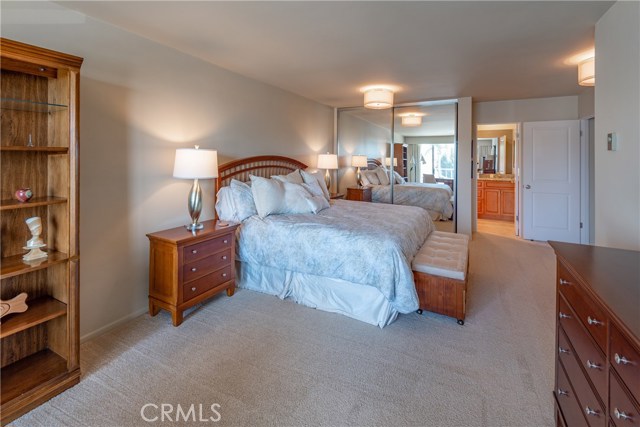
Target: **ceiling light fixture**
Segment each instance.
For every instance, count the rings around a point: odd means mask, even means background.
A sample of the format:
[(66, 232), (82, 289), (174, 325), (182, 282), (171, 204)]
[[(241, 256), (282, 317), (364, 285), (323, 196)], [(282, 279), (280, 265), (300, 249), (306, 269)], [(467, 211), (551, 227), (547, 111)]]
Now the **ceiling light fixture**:
[(596, 58), (592, 57), (582, 61), (578, 65), (578, 81), (579, 85), (584, 86), (595, 86), (595, 59)]
[(407, 127), (414, 127), (421, 126), (422, 124), (422, 117), (425, 115), (421, 113), (407, 113), (399, 115), (401, 118), (401, 122), (402, 126)]
[(371, 109), (387, 109), (393, 106), (394, 91), (389, 88), (385, 87), (371, 87), (364, 90), (364, 107)]

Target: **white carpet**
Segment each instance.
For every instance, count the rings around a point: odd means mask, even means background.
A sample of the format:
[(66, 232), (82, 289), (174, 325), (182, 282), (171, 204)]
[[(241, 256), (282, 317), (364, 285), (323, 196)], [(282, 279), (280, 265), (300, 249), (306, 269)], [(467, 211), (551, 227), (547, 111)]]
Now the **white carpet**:
[[(455, 320), (437, 315), (401, 315), (397, 321), (383, 330), (342, 316), (323, 312), (261, 294), (240, 289), (232, 299), (221, 295), (193, 312), (180, 327), (174, 329), (166, 312), (154, 318), (144, 315), (117, 329), (81, 345), (82, 375), (81, 383), (17, 420), (15, 426), (145, 426), (172, 423), (144, 422), (139, 412), (145, 403), (180, 405), (187, 410), (190, 404), (203, 404), (205, 417), (211, 416), (210, 404), (219, 403), (220, 422), (179, 423), (183, 425), (214, 425), (495, 426), (553, 426), (554, 294), (555, 259), (549, 246), (479, 233), (471, 243), (470, 288), (466, 325), (458, 326)], [(148, 406), (146, 417), (160, 416), (160, 411)]]

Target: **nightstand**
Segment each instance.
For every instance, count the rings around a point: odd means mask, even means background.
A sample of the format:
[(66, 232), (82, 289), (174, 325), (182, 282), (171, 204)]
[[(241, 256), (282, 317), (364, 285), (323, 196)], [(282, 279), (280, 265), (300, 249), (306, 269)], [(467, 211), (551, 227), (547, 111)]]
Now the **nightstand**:
[(330, 193), (330, 199), (344, 199), (345, 197), (344, 193)]
[(184, 310), (205, 300), (226, 289), (228, 296), (232, 296), (235, 290), (235, 231), (238, 225), (219, 226), (215, 220), (201, 222), (205, 227), (194, 234), (183, 226), (146, 235), (150, 242), (149, 287), (149, 314), (154, 317), (161, 308), (171, 312), (173, 325), (177, 326), (182, 323)]
[(346, 200), (372, 202), (372, 192), (370, 187), (347, 187), (347, 193)]

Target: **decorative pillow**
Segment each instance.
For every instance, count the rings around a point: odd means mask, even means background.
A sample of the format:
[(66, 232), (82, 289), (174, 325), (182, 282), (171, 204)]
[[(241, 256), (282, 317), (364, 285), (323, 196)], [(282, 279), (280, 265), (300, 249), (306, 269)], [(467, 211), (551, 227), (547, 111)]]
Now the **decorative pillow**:
[(218, 218), (223, 221), (238, 222), (236, 215), (236, 211), (232, 192), (234, 191), (229, 187), (223, 187), (218, 191), (216, 199), (215, 208)]
[(251, 187), (247, 184), (238, 180), (232, 179), (229, 186), (232, 190), (234, 205), (235, 205), (236, 215), (238, 222), (242, 222), (247, 218), (257, 214), (257, 211), (252, 192)]
[(277, 179), (285, 182), (289, 182), (293, 183), (302, 184), (304, 183), (302, 176), (299, 169), (297, 169), (292, 172), (286, 175), (277, 175), (270, 177), (273, 179)]
[(283, 203), (284, 197), (284, 182), (277, 180), (259, 177), (250, 175), (251, 183), (252, 181), (251, 189), (258, 214), (261, 218), (265, 218), (267, 215), (280, 213), (280, 208)]
[(304, 187), (305, 184), (297, 184), (275, 179), (269, 179), (253, 176), (251, 176), (252, 183), (251, 187), (259, 217), (264, 218), (269, 215), (278, 214), (289, 214), (316, 213), (326, 207), (328, 203), (323, 194), (314, 196), (311, 191)]
[(375, 172), (379, 180), (381, 185), (390, 185), (390, 182), (387, 170), (380, 166), (376, 167)]
[(394, 171), (393, 173), (395, 181), (393, 182), (396, 184), (405, 184), (406, 182), (405, 180), (398, 172)]
[(321, 187), (319, 183), (317, 181), (307, 184), (299, 184), (306, 190), (310, 193), (311, 197), (310, 203), (311, 203), (314, 210), (313, 212), (316, 213), (326, 208), (330, 207), (329, 201), (325, 197)]
[(325, 198), (330, 201), (330, 194), (326, 186), (323, 173), (321, 171), (317, 171), (313, 173), (311, 173), (304, 171), (300, 171), (302, 177), (304, 181), (304, 183), (309, 184), (316, 181), (319, 185)]
[(369, 182), (370, 185), (380, 185), (380, 181), (375, 170), (367, 170), (362, 172), (362, 174), (366, 177)]
[(363, 186), (370, 186), (371, 184), (366, 175), (363, 170), (362, 172), (361, 170), (361, 181)]

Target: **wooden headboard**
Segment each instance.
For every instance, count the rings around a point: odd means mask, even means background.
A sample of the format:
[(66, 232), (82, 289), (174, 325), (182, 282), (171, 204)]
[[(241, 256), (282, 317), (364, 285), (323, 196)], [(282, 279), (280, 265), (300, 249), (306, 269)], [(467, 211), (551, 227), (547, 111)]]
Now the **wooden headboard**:
[(382, 165), (382, 164), (379, 160), (372, 158), (368, 158), (367, 161), (367, 169), (370, 170), (374, 169), (377, 167)]
[(282, 156), (255, 156), (236, 160), (219, 166), (218, 171), (218, 177), (216, 181), (216, 194), (220, 188), (229, 185), (232, 179), (236, 179), (245, 182), (250, 180), (249, 175), (252, 175), (269, 178), (273, 175), (280, 175), (287, 174), (297, 169), (306, 169), (307, 165), (297, 160)]

